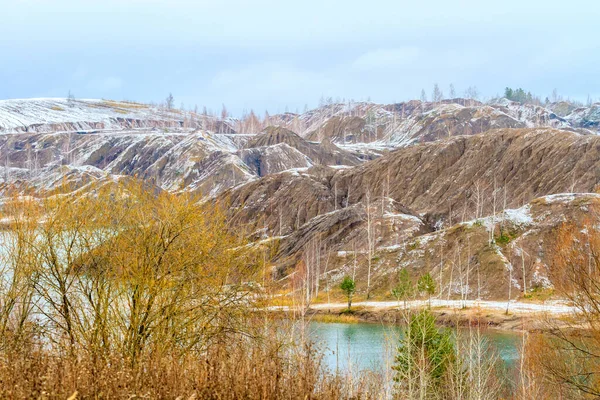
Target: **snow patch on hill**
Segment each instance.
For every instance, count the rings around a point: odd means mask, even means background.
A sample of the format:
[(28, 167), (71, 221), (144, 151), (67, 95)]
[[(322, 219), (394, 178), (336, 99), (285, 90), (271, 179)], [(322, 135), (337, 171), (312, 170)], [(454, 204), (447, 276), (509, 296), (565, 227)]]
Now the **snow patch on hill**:
[(507, 209), (498, 214), (465, 222), (464, 224), (468, 226), (479, 225), (484, 225), (489, 232), (496, 226), (501, 223), (510, 223), (517, 226), (526, 226), (531, 225), (534, 221), (531, 215), (531, 207), (529, 204), (517, 209)]

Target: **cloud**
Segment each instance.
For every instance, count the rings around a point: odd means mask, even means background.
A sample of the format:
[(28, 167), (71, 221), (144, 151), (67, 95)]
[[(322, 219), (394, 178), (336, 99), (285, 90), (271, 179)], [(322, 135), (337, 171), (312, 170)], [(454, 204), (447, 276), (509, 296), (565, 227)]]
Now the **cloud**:
[(581, 8), (551, 0), (557, 5), (549, 8), (547, 0), (484, 2), (477, 0), (461, 0), (461, 7), (449, 1), (413, 2), (374, 0), (367, 7), (359, 0), (335, 1), (307, 0), (299, 8), (296, 3), (277, 0), (126, 0), (83, 1), (79, 0), (0, 0), (3, 19), (0, 25), (0, 54), (7, 60), (0, 69), (0, 97), (62, 96), (70, 89), (78, 96), (118, 98), (122, 96), (143, 101), (162, 99), (171, 90), (178, 100), (218, 108), (224, 101), (230, 109), (259, 108), (282, 109), (287, 105), (315, 105), (319, 96), (394, 101), (417, 97), (422, 87), (430, 88), (434, 81), (446, 88), (451, 81), (459, 92), (472, 85), (477, 85), (483, 94), (493, 95), (506, 86), (520, 86), (537, 93), (550, 93), (555, 86), (566, 96), (600, 92), (597, 68), (600, 58), (597, 36), (597, 12), (582, 13)]
[(355, 69), (362, 70), (368, 70), (384, 68), (391, 68), (405, 66), (414, 63), (419, 59), (420, 53), (419, 49), (416, 47), (403, 47), (399, 48), (378, 49), (366, 52), (353, 61), (352, 65)]

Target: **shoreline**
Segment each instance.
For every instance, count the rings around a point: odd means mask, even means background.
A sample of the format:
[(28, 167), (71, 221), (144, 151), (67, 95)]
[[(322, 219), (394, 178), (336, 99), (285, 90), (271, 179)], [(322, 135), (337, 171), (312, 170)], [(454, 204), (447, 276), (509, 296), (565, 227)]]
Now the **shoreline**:
[[(550, 301), (543, 304), (535, 303), (524, 303), (512, 301), (509, 305), (509, 311), (506, 315), (506, 302), (468, 300), (470, 301), (431, 299), (431, 310), (440, 325), (451, 327), (457, 326), (461, 327), (476, 326), (497, 330), (519, 332), (536, 332), (547, 331), (559, 326), (566, 326), (566, 318), (577, 313), (577, 309), (561, 301)], [(407, 302), (407, 309), (403, 308), (403, 303), (384, 301), (365, 301), (352, 304), (352, 312), (347, 312), (347, 303), (321, 303), (312, 305), (304, 312), (304, 317), (323, 322), (356, 323), (373, 323), (400, 324), (406, 310), (417, 310), (428, 307), (428, 301), (415, 301)], [(286, 315), (299, 312), (298, 308), (294, 309), (287, 306), (273, 306), (268, 309), (274, 312), (280, 312)]]

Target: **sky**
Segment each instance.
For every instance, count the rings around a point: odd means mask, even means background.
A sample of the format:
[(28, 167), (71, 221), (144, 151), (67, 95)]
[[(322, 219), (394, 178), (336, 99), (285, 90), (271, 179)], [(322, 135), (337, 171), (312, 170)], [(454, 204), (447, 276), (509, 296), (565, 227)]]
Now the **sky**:
[(386, 103), (418, 98), (423, 88), (429, 96), (436, 82), (447, 96), (452, 83), (460, 96), (470, 86), (476, 86), (483, 98), (501, 94), (506, 86), (524, 88), (544, 98), (555, 88), (562, 96), (585, 101), (588, 96), (600, 101), (600, 1), (506, 0), (501, 1), (473, 0), (381, 0), (357, 1), (305, 0), (292, 2), (284, 0), (0, 0), (0, 99), (40, 97), (66, 97), (70, 90), (75, 97), (160, 102), (171, 92), (177, 105), (192, 109), (195, 105), (219, 111), (224, 103), (231, 113), (295, 111), (317, 106), (321, 98), (365, 100)]

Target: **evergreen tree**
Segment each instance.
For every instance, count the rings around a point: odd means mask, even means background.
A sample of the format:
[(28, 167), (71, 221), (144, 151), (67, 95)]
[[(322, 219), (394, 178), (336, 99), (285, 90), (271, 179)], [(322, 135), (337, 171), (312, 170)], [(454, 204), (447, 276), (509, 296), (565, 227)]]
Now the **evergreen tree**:
[(414, 295), (414, 287), (407, 269), (403, 268), (398, 275), (398, 282), (396, 286), (392, 290), (392, 295), (396, 298), (398, 302), (403, 301), (404, 303), (404, 308), (406, 308), (406, 303), (408, 299)]
[(447, 372), (455, 359), (455, 350), (450, 331), (446, 329), (438, 329), (435, 325), (435, 317), (427, 310), (423, 310), (416, 314), (412, 315), (401, 339), (393, 368), (396, 372), (394, 379), (398, 384), (398, 398), (412, 398), (416, 394), (421, 398), (431, 398), (431, 394), (440, 394), (444, 389)]
[(343, 292), (347, 295), (348, 301), (348, 310), (350, 310), (351, 309), (351, 305), (352, 297), (355, 291), (355, 281), (349, 276), (345, 276), (340, 286)]

